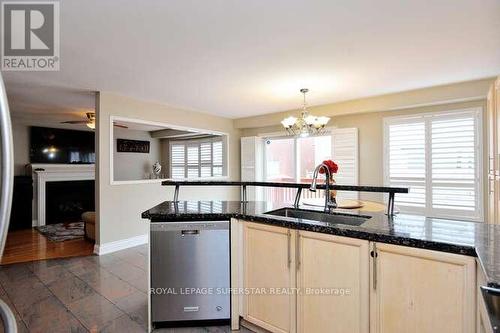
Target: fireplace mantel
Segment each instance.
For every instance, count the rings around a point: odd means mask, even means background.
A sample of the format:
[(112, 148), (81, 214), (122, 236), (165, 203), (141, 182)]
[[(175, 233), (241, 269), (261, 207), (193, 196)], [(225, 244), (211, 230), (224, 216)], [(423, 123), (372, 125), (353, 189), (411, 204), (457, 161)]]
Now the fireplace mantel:
[(95, 180), (95, 164), (31, 164), (30, 166), (34, 183), (34, 216), (33, 226), (42, 226), (46, 224), (46, 183), (53, 181), (65, 181), (88, 180)]

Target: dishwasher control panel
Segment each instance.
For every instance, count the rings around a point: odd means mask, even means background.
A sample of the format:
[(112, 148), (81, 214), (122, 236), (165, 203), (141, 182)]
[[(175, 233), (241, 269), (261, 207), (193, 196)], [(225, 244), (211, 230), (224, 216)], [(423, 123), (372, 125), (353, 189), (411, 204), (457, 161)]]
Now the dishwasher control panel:
[(229, 228), (229, 221), (191, 221), (187, 222), (161, 222), (153, 223), (149, 226), (151, 231), (174, 231), (178, 230), (182, 231), (183, 230), (220, 230)]

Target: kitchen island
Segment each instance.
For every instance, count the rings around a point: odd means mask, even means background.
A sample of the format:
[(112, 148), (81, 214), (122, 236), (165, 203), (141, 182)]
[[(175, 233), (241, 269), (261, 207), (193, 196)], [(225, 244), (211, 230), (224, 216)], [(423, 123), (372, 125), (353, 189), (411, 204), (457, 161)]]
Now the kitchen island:
[[(343, 325), (353, 331), (366, 332), (390, 331), (405, 327), (404, 321), (419, 325), (418, 319), (413, 323), (406, 316), (414, 311), (413, 296), (397, 297), (390, 292), (408, 293), (413, 288), (423, 295), (431, 294), (436, 303), (432, 311), (439, 313), (439, 303), (453, 298), (440, 290), (419, 289), (416, 277), (440, 287), (450, 285), (462, 288), (455, 313), (450, 308), (442, 313), (443, 320), (457, 320), (452, 326), (448, 321), (447, 327), (468, 332), (476, 331), (476, 316), (476, 306), (484, 306), (482, 299), (476, 297), (481, 294), (477, 284), (500, 288), (500, 228), (489, 224), (458, 221), (403, 214), (392, 216), (381, 213), (337, 209), (331, 214), (362, 217), (362, 222), (355, 225), (333, 223), (267, 214), (285, 207), (295, 208), (292, 204), (273, 202), (205, 201), (166, 201), (142, 213), (142, 217), (150, 220), (152, 224), (185, 221), (200, 221), (231, 220), (231, 288), (250, 287), (250, 279), (259, 285), (259, 278), (248, 273), (260, 271), (259, 262), (249, 260), (255, 254), (268, 267), (282, 255), (287, 258), (285, 266), (278, 264), (271, 276), (288, 276), (284, 281), (286, 287), (296, 287), (304, 281), (313, 285), (323, 281), (314, 281), (310, 275), (303, 275), (299, 269), (324, 267), (325, 271), (312, 271), (313, 276), (334, 276), (340, 271), (353, 281), (357, 301), (349, 305), (358, 311), (355, 317), (344, 315), (351, 320)], [(271, 315), (257, 311), (254, 305), (264, 306), (256, 296), (232, 295), (232, 328), (238, 328), (240, 317), (254, 325), (273, 331), (294, 332), (317, 328), (303, 312), (308, 307), (315, 308), (300, 296), (288, 298), (284, 303), (283, 297), (266, 298), (266, 304), (284, 304), (291, 309), (289, 314)], [(346, 258), (357, 261), (357, 265), (337, 266), (332, 270), (317, 258), (328, 257), (329, 250), (338, 251)], [(400, 320), (395, 323), (386, 322), (394, 309), (384, 308), (384, 301), (398, 301), (411, 300), (411, 304), (399, 304), (402, 308), (407, 307)], [(433, 323), (443, 331), (436, 318), (428, 318), (427, 322)], [(319, 297), (317, 306), (322, 309), (321, 305), (325, 298)], [(311, 211), (322, 211), (305, 206), (300, 208)], [(342, 262), (342, 258), (331, 257), (332, 261), (338, 260), (337, 265)], [(259, 252), (259, 247), (270, 246), (263, 252)], [(266, 262), (265, 253), (269, 256), (272, 262)], [(391, 290), (390, 286), (398, 284), (397, 289)], [(405, 274), (410, 285), (405, 286)], [(491, 330), (491, 324), (482, 322)], [(284, 248), (283, 253), (279, 253), (280, 247)], [(454, 318), (453, 313), (461, 315)], [(439, 284), (439, 278), (445, 279)]]

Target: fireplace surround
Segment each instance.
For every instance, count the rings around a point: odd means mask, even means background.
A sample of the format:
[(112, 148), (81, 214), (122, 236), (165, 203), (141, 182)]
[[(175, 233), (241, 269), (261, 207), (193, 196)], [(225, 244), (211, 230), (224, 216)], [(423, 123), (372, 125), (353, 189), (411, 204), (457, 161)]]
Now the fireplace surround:
[(95, 164), (31, 164), (30, 166), (33, 178), (34, 187), (33, 216), (33, 226), (42, 226), (47, 224), (46, 199), (47, 187), (47, 183), (54, 182), (82, 181), (95, 179)]

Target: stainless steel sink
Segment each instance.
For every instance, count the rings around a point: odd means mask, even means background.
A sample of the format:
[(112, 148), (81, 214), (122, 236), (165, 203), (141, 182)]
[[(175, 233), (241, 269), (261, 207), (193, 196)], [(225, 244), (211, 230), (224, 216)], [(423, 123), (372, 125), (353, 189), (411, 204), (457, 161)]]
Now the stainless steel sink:
[(338, 224), (358, 226), (364, 223), (368, 219), (371, 217), (367, 216), (359, 216), (349, 215), (334, 213), (329, 213), (299, 209), (291, 208), (282, 208), (274, 211), (266, 212), (265, 214), (308, 220), (319, 221), (334, 224)]

